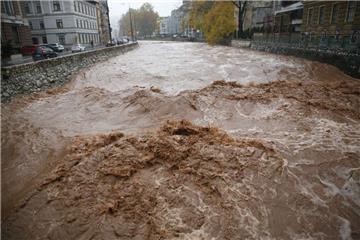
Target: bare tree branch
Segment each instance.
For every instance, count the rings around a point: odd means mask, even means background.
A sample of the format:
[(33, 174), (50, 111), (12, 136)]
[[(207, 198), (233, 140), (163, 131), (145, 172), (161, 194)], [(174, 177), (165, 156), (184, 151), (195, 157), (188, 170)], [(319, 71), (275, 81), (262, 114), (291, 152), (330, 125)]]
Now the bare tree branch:
[(232, 1), (233, 4), (238, 8), (240, 8), (240, 6), (236, 1)]

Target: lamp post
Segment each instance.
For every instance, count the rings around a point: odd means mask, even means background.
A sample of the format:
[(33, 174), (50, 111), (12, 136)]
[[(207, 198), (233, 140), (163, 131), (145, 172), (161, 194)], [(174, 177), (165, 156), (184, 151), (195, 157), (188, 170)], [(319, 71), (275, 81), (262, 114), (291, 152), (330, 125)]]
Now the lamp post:
[(134, 38), (133, 29), (132, 23), (131, 10), (130, 6), (129, 5), (129, 10), (130, 24), (131, 36), (132, 42), (134, 42)]

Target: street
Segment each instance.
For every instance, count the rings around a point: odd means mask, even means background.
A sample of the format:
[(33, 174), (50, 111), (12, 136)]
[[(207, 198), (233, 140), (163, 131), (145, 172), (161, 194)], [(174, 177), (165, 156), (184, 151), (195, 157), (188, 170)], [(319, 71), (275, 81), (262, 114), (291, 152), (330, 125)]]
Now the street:
[[(13, 60), (9, 60), (5, 61), (5, 59), (2, 63), (2, 66), (8, 66), (22, 64), (34, 62), (34, 61), (31, 55), (25, 55), (21, 56), (21, 54), (19, 57)], [(62, 52), (57, 52), (58, 56), (58, 57), (72, 54), (76, 54), (77, 53), (72, 53), (71, 49), (67, 49)], [(100, 45), (98, 46), (94, 46), (93, 48), (89, 47), (86, 48), (86, 51), (98, 49), (105, 48), (105, 46)]]
[(155, 239), (354, 239), (360, 237), (359, 211), (360, 207), (360, 115), (359, 80), (346, 75), (333, 66), (289, 56), (276, 55), (244, 49), (187, 42), (159, 42), (143, 41), (139, 48), (81, 71), (70, 83), (63, 87), (17, 98), (2, 106), (2, 203), (3, 238), (10, 239)]

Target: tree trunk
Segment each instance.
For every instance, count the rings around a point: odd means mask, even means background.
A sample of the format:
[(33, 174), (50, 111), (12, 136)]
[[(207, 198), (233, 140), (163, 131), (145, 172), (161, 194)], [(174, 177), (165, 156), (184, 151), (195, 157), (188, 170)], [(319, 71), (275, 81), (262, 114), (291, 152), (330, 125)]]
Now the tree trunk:
[(232, 2), (238, 9), (238, 26), (237, 37), (240, 38), (244, 38), (243, 24), (246, 6), (247, 5), (247, 1), (232, 1)]
[(238, 16), (238, 35), (237, 37), (238, 39), (243, 38), (244, 35), (243, 30), (243, 26), (242, 15), (241, 10), (239, 7)]

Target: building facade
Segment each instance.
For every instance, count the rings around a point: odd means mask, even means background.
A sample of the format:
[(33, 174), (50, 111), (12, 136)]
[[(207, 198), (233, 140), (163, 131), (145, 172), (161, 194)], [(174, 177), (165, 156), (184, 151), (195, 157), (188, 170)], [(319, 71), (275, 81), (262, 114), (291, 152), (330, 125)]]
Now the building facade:
[(167, 35), (171, 32), (169, 30), (170, 22), (170, 17), (161, 17), (160, 21), (159, 32), (160, 35)]
[(100, 40), (101, 43), (104, 44), (108, 43), (111, 39), (111, 31), (109, 15), (109, 10), (107, 0), (97, 0), (93, 1), (88, 1), (90, 2), (94, 4), (95, 4), (96, 8), (97, 16), (97, 20), (99, 28)]
[(313, 35), (330, 36), (338, 37), (341, 36), (347, 36), (347, 37), (355, 35), (359, 38), (360, 24), (360, 2), (356, 1), (326, 1), (322, 2), (312, 1), (304, 1), (304, 12), (302, 30), (305, 33)]
[(281, 8), (276, 11), (275, 12), (275, 27), (274, 32), (277, 33), (299, 33), (301, 32), (301, 28), (303, 21), (303, 3), (300, 1), (294, 1), (292, 2), (288, 1), (284, 1)]
[(22, 10), (20, 1), (6, 0), (8, 1), (1, 1), (1, 40), (2, 46), (10, 46), (13, 48), (18, 49), (24, 46), (31, 45), (31, 35), (28, 21), (24, 17)]
[(171, 14), (169, 22), (169, 33), (172, 34), (178, 34), (182, 31), (180, 31), (181, 21), (181, 11), (177, 9), (176, 9), (172, 11)]
[(94, 3), (86, 1), (68, 1), (64, 0), (54, 1), (22, 1), (22, 7), (23, 11), (28, 21), (31, 30), (32, 42), (34, 44), (59, 43), (70, 47), (73, 43), (92, 44), (96, 45), (100, 43), (100, 38), (96, 7)]

